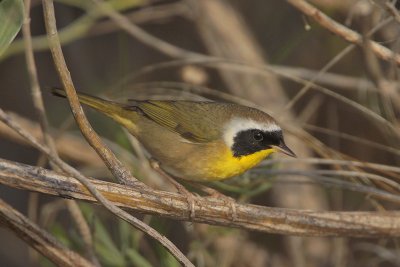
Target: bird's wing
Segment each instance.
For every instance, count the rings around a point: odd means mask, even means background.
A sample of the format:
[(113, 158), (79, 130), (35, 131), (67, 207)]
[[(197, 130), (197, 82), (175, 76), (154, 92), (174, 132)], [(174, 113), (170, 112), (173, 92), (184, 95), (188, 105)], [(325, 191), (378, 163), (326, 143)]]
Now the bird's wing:
[[(210, 108), (213, 104), (210, 102), (175, 101), (152, 101), (135, 101), (134, 106), (140, 109), (146, 117), (147, 117), (158, 124), (178, 134), (185, 139), (193, 143), (204, 143), (219, 139), (222, 125), (218, 125), (218, 114), (212, 114)], [(214, 115), (212, 119), (210, 115)]]

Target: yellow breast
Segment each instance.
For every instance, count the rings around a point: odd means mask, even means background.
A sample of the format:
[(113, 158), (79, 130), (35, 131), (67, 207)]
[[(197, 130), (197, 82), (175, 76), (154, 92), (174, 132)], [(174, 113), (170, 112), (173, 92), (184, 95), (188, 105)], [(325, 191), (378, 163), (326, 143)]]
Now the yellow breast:
[(253, 168), (270, 154), (276, 151), (275, 149), (268, 149), (257, 152), (246, 156), (238, 157), (234, 157), (230, 149), (226, 148), (223, 152), (219, 151), (217, 159), (209, 163), (208, 170), (209, 174), (208, 176), (210, 181), (223, 180), (241, 174), (249, 169)]

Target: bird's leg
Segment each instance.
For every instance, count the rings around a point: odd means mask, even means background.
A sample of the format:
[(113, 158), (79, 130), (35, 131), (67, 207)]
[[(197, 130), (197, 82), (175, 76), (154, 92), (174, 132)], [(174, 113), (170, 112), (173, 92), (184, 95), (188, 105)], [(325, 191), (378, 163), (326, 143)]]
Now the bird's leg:
[(205, 186), (201, 184), (195, 183), (189, 183), (193, 186), (197, 188), (202, 191), (208, 195), (208, 197), (214, 198), (222, 200), (225, 204), (229, 205), (231, 210), (231, 215), (232, 221), (234, 221), (238, 218), (237, 217), (236, 200), (230, 197), (225, 195), (218, 191), (212, 188)]
[(188, 203), (188, 207), (190, 211), (190, 216), (188, 217), (192, 220), (195, 216), (195, 200), (196, 196), (185, 188), (185, 187), (178, 182), (172, 177), (169, 175), (163, 170), (161, 168), (159, 164), (156, 160), (152, 159), (150, 159), (150, 164), (154, 170), (155, 170), (163, 177), (176, 187), (179, 193), (183, 194), (186, 198)]

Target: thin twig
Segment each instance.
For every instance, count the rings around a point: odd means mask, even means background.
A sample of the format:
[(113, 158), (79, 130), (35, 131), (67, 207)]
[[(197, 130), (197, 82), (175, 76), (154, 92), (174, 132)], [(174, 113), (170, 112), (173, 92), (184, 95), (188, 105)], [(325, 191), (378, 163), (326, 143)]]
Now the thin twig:
[[(86, 13), (61, 30), (60, 31), (60, 38), (63, 44), (64, 45), (88, 36), (87, 34), (89, 30), (93, 27), (98, 19), (102, 17), (102, 13), (92, 7), (92, 5), (84, 5), (89, 1), (81, 1), (87, 10)], [(6, 51), (0, 57), (0, 61), (6, 58), (19, 53), (24, 50), (24, 46), (23, 41), (18, 39), (14, 41)], [(43, 51), (49, 49), (49, 45), (46, 35), (41, 35), (33, 38), (32, 42), (34, 51)], [(128, 1), (126, 5), (121, 5), (125, 9), (136, 7), (142, 2), (138, 1)], [(83, 8), (82, 5), (78, 7)]]
[(359, 167), (364, 168), (368, 168), (374, 170), (379, 170), (383, 171), (390, 172), (400, 173), (400, 167), (393, 166), (381, 164), (366, 162), (354, 161), (344, 160), (332, 159), (310, 158), (301, 158), (291, 159), (283, 158), (281, 159), (271, 159), (262, 163), (261, 166), (270, 166), (276, 164), (294, 164), (299, 162), (303, 163), (314, 164), (320, 164), (327, 165), (325, 164), (334, 165), (339, 165)]
[(120, 27), (128, 33), (138, 39), (145, 44), (156, 49), (161, 52), (174, 58), (195, 58), (204, 57), (204, 55), (202, 54), (183, 49), (170, 44), (148, 33), (140, 28), (134, 24), (128, 19), (112, 8), (108, 3), (101, 0), (91, 0), (102, 13), (106, 15)]
[(322, 74), (326, 72), (334, 66), (340, 60), (346, 55), (352, 51), (355, 47), (356, 46), (350, 45), (349, 45), (339, 53), (332, 59), (320, 70), (319, 70), (317, 74), (309, 80), (299, 92), (297, 92), (295, 96), (287, 103), (283, 109), (283, 111), (287, 111), (292, 109), (295, 103), (297, 103), (301, 97), (302, 97), (311, 89), (312, 85), (312, 83), (318, 79)]
[[(83, 139), (75, 135), (68, 133), (64, 133), (61, 137), (57, 138), (56, 143), (56, 147), (59, 154), (62, 158), (68, 161), (72, 161), (75, 164), (86, 166), (90, 166), (98, 168), (100, 167), (104, 167), (104, 164), (99, 157), (90, 147)], [(40, 127), (37, 122), (32, 121), (26, 118), (16, 114), (9, 112), (9, 113), (13, 120), (17, 122), (23, 128), (27, 131), (33, 136), (37, 139), (41, 139), (41, 132)], [(19, 143), (23, 145), (29, 145), (29, 142), (7, 126), (6, 124), (0, 123), (0, 136)], [(52, 128), (50, 132), (54, 132)], [(76, 151), (80, 151), (80, 153), (76, 153)]]
[(308, 124), (306, 123), (302, 123), (304, 124), (300, 124), (300, 126), (307, 130), (313, 131), (319, 133), (325, 134), (329, 136), (334, 136), (345, 140), (349, 140), (355, 143), (365, 145), (375, 149), (377, 149), (394, 154), (396, 156), (400, 156), (400, 149), (393, 146), (385, 145), (381, 143), (368, 140), (369, 139), (362, 138), (358, 136), (352, 135), (344, 132), (333, 130), (326, 128)]
[[(282, 175), (308, 177), (326, 177), (322, 175), (339, 176), (346, 178), (351, 178), (355, 177), (360, 178), (364, 178), (368, 179), (372, 181), (377, 181), (385, 183), (393, 188), (397, 189), (397, 193), (399, 192), (400, 186), (398, 183), (386, 177), (380, 175), (376, 175), (371, 173), (367, 173), (354, 171), (338, 170), (318, 170), (304, 171), (295, 169), (291, 169), (275, 170), (274, 169), (268, 170), (263, 169), (255, 171), (257, 173), (261, 173), (269, 176), (272, 175)], [(386, 200), (391, 201), (395, 203), (400, 203), (400, 199), (397, 195), (389, 193), (385, 191), (377, 189), (374, 187), (365, 188), (364, 192), (370, 191), (371, 194)], [(352, 186), (352, 183), (348, 184)]]
[[(303, 0), (287, 0), (290, 4), (306, 15), (312, 18), (323, 27), (335, 34), (341, 37), (347, 41), (356, 45), (361, 46), (363, 45), (363, 40), (362, 36), (358, 33), (335, 21), (318, 9), (310, 4)], [(382, 59), (391, 62), (393, 59), (397, 65), (400, 65), (400, 55), (396, 53), (374, 41), (370, 40), (368, 42), (370, 43), (371, 49), (376, 55)]]
[[(169, 18), (173, 18), (175, 16), (181, 16), (185, 17), (189, 12), (188, 8), (183, 2), (180, 1), (176, 2), (168, 3), (158, 6), (154, 6), (144, 7), (140, 9), (136, 9), (132, 12), (126, 14), (126, 18), (133, 23), (138, 24), (149, 22), (153, 23), (159, 21), (164, 21)], [(100, 21), (93, 26), (90, 30), (87, 36), (80, 36), (83, 38), (110, 33), (115, 31), (120, 30), (121, 27), (112, 20), (107, 20), (103, 21)]]
[[(290, 102), (286, 104), (284, 110), (288, 110), (292, 107), (299, 101), (299, 99), (307, 93), (311, 87), (311, 84), (332, 67), (341, 59), (346, 55), (353, 51), (356, 46), (356, 44), (352, 43), (346, 47), (338, 54), (332, 59), (311, 79), (304, 86), (290, 101)], [(374, 27), (367, 33), (367, 37), (369, 37), (379, 29), (393, 20), (390, 18), (385, 20), (378, 24)]]
[[(397, 22), (398, 23), (400, 23), (400, 16), (399, 11), (398, 11), (393, 3), (390, 3), (390, 1), (387, 1), (385, 0), (384, 6), (386, 10), (390, 13)], [(380, 0), (378, 3), (379, 4)]]

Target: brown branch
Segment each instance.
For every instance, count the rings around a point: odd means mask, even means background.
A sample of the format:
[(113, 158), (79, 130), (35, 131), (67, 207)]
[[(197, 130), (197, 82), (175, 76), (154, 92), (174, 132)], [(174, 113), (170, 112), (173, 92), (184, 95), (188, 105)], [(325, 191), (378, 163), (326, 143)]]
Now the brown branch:
[[(230, 208), (224, 201), (212, 198), (202, 198), (195, 203), (195, 222), (253, 230), (271, 233), (276, 233), (293, 235), (316, 236), (392, 237), (400, 237), (400, 212), (395, 211), (379, 212), (324, 212), (278, 208), (273, 208), (253, 205), (236, 204), (237, 214), (235, 221), (231, 221)], [(188, 220), (189, 212), (186, 197), (176, 193), (152, 190), (144, 191), (114, 183), (89, 179), (95, 188), (115, 204), (123, 208), (149, 214), (153, 214), (177, 220)], [(73, 178), (41, 168), (22, 164), (0, 159), (0, 183), (15, 188), (30, 190), (47, 194), (87, 201), (96, 202), (95, 198), (88, 192), (86, 188)]]
[[(335, 21), (318, 9), (310, 4), (303, 0), (287, 0), (290, 4), (299, 10), (306, 15), (312, 18), (323, 27), (335, 34), (341, 37), (347, 41), (362, 47), (363, 45), (363, 37), (358, 33)], [(400, 65), (400, 55), (372, 40), (368, 40), (371, 49), (378, 57), (382, 59), (390, 62), (394, 61), (398, 65)]]
[(9, 228), (22, 239), (44, 256), (59, 266), (67, 266), (73, 267), (77, 266), (82, 267), (94, 266), (78, 254), (70, 250), (56, 240), (52, 235), (41, 229), (27, 218), (0, 199), (0, 225), (3, 225)]
[(121, 183), (130, 185), (143, 187), (145, 185), (132, 176), (128, 169), (118, 160), (112, 152), (103, 142), (93, 129), (87, 119), (80, 104), (68, 69), (64, 58), (59, 39), (57, 29), (53, 3), (51, 0), (43, 0), (44, 15), (47, 34), (51, 51), (55, 65), (61, 81), (66, 92), (69, 103), (74, 117), (83, 135), (91, 146), (92, 146), (113, 174)]

